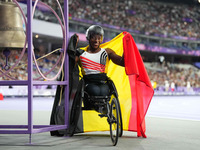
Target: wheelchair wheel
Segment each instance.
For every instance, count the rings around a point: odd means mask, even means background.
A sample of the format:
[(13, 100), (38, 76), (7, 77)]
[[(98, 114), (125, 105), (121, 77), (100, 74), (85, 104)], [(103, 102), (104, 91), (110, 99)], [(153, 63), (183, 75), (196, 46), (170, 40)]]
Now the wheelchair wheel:
[(121, 111), (120, 104), (118, 98), (117, 100), (118, 104), (119, 108), (118, 106), (119, 110), (118, 108), (119, 118), (119, 137), (122, 137), (123, 133), (123, 125)]
[(118, 108), (119, 122), (119, 136), (120, 138), (123, 134), (123, 125), (121, 111), (120, 104), (118, 98), (114, 95), (116, 94), (112, 94), (111, 98), (111, 102), (113, 98), (115, 98), (118, 104)]
[(118, 141), (119, 131), (119, 113), (117, 112), (119, 112), (118, 108), (119, 110), (118, 104), (116, 98), (113, 98), (111, 102), (110, 109), (110, 114), (109, 118), (110, 130), (111, 141), (112, 141), (114, 147), (116, 145)]

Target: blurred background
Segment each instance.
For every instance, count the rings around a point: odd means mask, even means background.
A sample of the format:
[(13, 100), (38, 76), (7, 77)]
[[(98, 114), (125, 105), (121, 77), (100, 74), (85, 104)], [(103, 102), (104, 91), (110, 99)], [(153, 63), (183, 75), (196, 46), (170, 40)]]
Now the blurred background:
[[(134, 39), (140, 52), (152, 84), (155, 91), (155, 95), (191, 95), (200, 96), (200, 35), (199, 31), (200, 23), (200, 4), (198, 0), (69, 0), (69, 26), (70, 36), (77, 33), (81, 42), (87, 42), (85, 36), (85, 32), (88, 27), (93, 24), (101, 25), (105, 31), (105, 35), (104, 42), (108, 41), (124, 31), (130, 32)], [(45, 5), (38, 4), (34, 13), (33, 26), (33, 43), (37, 59), (57, 49), (62, 47), (63, 41), (61, 28), (57, 18)], [(42, 59), (38, 60), (39, 66), (42, 72), (46, 73), (56, 64), (52, 72), (47, 75), (47, 77), (53, 77), (58, 71), (61, 63), (56, 63), (60, 55), (60, 51), (58, 50)], [(27, 51), (17, 67), (8, 74), (18, 80), (27, 80)], [(7, 86), (0, 86), (0, 92), (5, 96), (27, 96), (27, 87)], [(34, 96), (54, 96), (55, 92), (56, 86), (35, 86)], [(12, 66), (20, 57), (22, 50), (12, 50), (8, 58), (8, 66)], [(56, 0), (40, 0), (53, 8), (62, 20), (62, 17)], [(0, 52), (0, 69), (3, 70), (6, 64), (6, 58), (1, 50)], [(17, 0), (25, 15), (27, 14), (26, 0)], [(34, 65), (34, 69), (33, 74), (34, 78), (40, 77)], [(0, 80), (12, 80), (3, 75)], [(63, 7), (64, 0), (60, 0), (61, 6)]]

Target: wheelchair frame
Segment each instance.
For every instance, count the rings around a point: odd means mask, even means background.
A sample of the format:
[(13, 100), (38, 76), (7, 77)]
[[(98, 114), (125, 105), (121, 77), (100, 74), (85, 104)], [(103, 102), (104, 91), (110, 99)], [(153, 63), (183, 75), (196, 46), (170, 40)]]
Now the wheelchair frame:
[[(74, 101), (72, 105), (70, 117), (70, 125), (69, 129), (70, 133), (69, 132), (70, 136), (73, 136), (77, 127), (78, 122), (81, 110), (94, 110), (100, 113), (99, 115), (102, 119), (102, 117), (107, 117), (107, 122), (109, 123), (110, 127), (110, 135), (113, 146), (115, 146), (116, 145), (118, 141), (118, 137), (121, 137), (123, 133), (123, 125), (121, 111), (120, 104), (118, 98), (118, 94), (115, 86), (112, 80), (108, 78), (107, 82), (108, 82), (110, 93), (108, 96), (90, 96), (85, 90), (85, 83), (83, 78), (79, 81), (83, 82), (81, 89), (81, 92), (77, 93), (76, 93), (75, 97), (77, 96), (81, 99), (75, 98)], [(82, 107), (82, 102), (84, 103), (84, 107)], [(116, 132), (113, 132), (115, 128)]]

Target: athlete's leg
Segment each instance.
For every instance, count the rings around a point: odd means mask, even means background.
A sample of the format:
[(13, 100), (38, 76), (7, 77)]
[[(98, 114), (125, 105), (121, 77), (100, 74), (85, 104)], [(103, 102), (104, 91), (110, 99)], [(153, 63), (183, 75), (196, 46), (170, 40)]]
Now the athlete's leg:
[(109, 88), (108, 84), (103, 84), (99, 85), (100, 87), (100, 95), (103, 96), (108, 96), (110, 91)]
[(93, 83), (91, 83), (87, 85), (85, 91), (86, 89), (86, 92), (90, 95), (95, 96), (99, 96), (100, 94), (100, 87), (97, 85)]

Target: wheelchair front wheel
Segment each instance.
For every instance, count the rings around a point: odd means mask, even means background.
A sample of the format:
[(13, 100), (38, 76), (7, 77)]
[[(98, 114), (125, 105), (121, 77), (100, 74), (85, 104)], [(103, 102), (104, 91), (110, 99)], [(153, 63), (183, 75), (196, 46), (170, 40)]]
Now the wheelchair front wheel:
[(116, 99), (116, 100), (118, 104), (118, 112), (119, 114), (118, 113), (119, 117), (119, 137), (122, 137), (123, 133), (123, 127), (122, 116), (121, 112), (120, 103), (118, 97), (114, 94), (112, 94), (110, 102), (111, 101), (112, 101), (113, 98)]
[(110, 109), (109, 121), (110, 127), (110, 132), (111, 140), (113, 144), (114, 147), (117, 144), (119, 135), (119, 115), (118, 111), (119, 113), (119, 108), (118, 103), (116, 99), (117, 98), (113, 98), (111, 102)]

